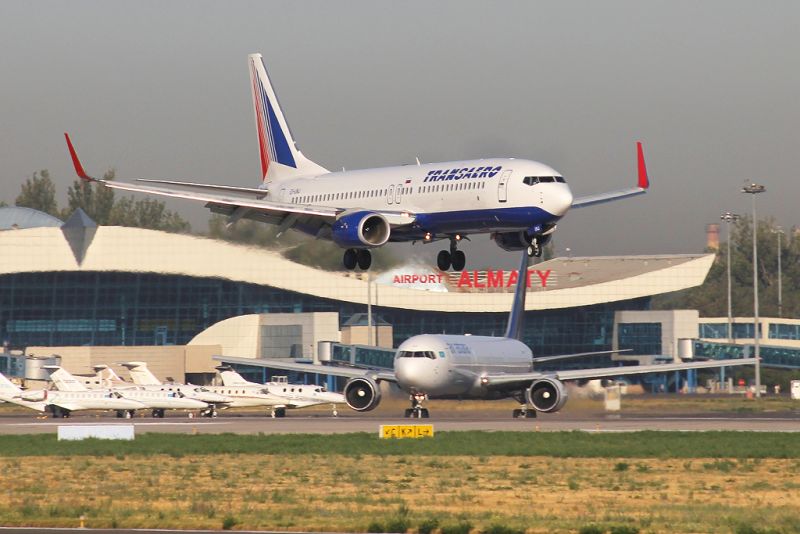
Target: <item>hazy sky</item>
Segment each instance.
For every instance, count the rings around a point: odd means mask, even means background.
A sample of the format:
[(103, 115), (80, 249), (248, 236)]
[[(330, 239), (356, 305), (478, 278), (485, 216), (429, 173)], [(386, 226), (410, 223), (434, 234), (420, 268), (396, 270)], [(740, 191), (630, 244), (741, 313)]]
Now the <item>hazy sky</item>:
[[(114, 166), (120, 179), (165, 178), (254, 186), (258, 181), (259, 165), (245, 55), (261, 51), (295, 136), (304, 153), (327, 168), (360, 168), (413, 162), (415, 157), (427, 162), (492, 156), (529, 158), (550, 164), (566, 177), (576, 196), (631, 186), (636, 178), (634, 140), (643, 139), (653, 189), (645, 197), (569, 212), (556, 233), (557, 253), (570, 246), (573, 255), (630, 254), (698, 252), (704, 247), (704, 226), (727, 210), (749, 213), (749, 197), (738, 192), (744, 181), (754, 179), (768, 188), (758, 199), (759, 214), (774, 216), (786, 228), (798, 223), (800, 146), (800, 2), (669, 1), (583, 2), (275, 2), (89, 1), (50, 2), (0, 1), (0, 155), (3, 199), (12, 203), (24, 179), (39, 169), (50, 169), (62, 195), (74, 177), (61, 132), (70, 130), (87, 170), (99, 174)], [(514, 266), (516, 255), (500, 254), (485, 238), (465, 245), (469, 266), (491, 262)], [(198, 228), (205, 228), (206, 211), (188, 202), (169, 202)], [(431, 261), (440, 246), (414, 246), (399, 251), (420, 251)]]

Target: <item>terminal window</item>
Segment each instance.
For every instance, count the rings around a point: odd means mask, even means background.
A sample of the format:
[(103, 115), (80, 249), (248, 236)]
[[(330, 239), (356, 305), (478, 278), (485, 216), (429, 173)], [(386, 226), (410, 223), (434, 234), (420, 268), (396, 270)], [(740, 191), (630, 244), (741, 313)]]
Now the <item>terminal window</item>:
[(619, 350), (630, 349), (630, 354), (637, 355), (657, 355), (662, 354), (662, 345), (661, 341), (662, 329), (661, 323), (624, 323), (619, 325), (618, 336)]

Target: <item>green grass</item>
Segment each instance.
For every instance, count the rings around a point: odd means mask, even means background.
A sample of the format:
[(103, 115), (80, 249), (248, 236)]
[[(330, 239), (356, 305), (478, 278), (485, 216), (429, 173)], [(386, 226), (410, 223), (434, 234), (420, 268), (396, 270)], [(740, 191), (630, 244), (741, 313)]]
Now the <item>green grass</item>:
[(175, 457), (209, 454), (280, 454), (284, 455), (333, 454), (350, 456), (377, 455), (477, 456), (546, 456), (566, 458), (800, 458), (797, 433), (739, 432), (647, 432), (600, 434), (576, 432), (440, 432), (432, 439), (406, 440), (381, 440), (375, 434), (359, 433), (328, 435), (309, 434), (255, 435), (218, 434), (214, 435), (142, 434), (133, 441), (115, 441), (91, 439), (82, 441), (57, 441), (56, 436), (48, 434), (0, 436), (0, 457), (35, 456), (114, 456), (166, 454)]

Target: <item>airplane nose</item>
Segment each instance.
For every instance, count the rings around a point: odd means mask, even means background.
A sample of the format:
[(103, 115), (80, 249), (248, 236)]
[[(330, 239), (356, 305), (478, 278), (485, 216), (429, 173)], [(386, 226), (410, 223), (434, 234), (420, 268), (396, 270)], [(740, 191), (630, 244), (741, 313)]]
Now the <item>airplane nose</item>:
[(553, 210), (553, 214), (559, 217), (561, 217), (565, 215), (572, 205), (573, 200), (573, 196), (569, 188), (565, 185), (553, 191), (551, 205)]

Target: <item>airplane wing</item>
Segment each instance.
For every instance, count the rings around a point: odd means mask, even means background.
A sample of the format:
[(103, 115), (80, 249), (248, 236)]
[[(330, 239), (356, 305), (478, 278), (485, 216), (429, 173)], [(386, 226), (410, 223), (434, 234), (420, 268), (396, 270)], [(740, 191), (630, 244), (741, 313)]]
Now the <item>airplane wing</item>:
[(555, 378), (559, 380), (571, 380), (590, 379), (652, 373), (670, 372), (687, 370), (745, 365), (753, 365), (757, 362), (755, 358), (744, 358), (742, 359), (714, 360), (683, 363), (646, 365), (568, 370), (548, 372), (537, 372), (506, 374), (486, 375), (482, 377), (482, 382), (488, 387), (502, 389), (517, 386), (521, 387), (526, 386), (536, 379), (547, 378)]
[[(113, 189), (204, 202), (209, 209), (228, 212), (233, 221), (246, 215), (250, 212), (257, 212), (271, 222), (285, 224), (287, 229), (302, 218), (316, 219), (322, 227), (331, 225), (346, 209), (328, 206), (306, 205), (272, 201), (263, 198), (268, 192), (267, 190), (163, 180), (142, 180), (156, 185), (149, 185), (120, 182), (95, 178), (88, 175), (83, 168), (68, 134), (64, 134), (76, 173), (84, 181), (94, 182)], [(369, 210), (382, 214), (393, 228), (414, 223), (415, 215), (406, 211), (382, 210)], [(189, 189), (180, 189), (166, 186), (183, 186)]]
[(645, 193), (649, 187), (649, 180), (644, 159), (642, 143), (637, 141), (637, 157), (638, 179), (637, 186), (632, 188), (580, 197), (575, 198), (572, 204), (572, 208), (579, 208), (639, 195)]
[[(385, 381), (396, 382), (396, 378), (393, 371), (389, 370), (379, 370), (333, 365), (319, 365), (307, 363), (302, 363), (281, 359), (258, 359), (258, 363), (270, 368), (299, 372), (314, 373), (350, 378), (369, 377), (377, 381)], [(253, 364), (254, 360), (246, 358), (224, 358), (216, 357), (214, 358), (229, 363), (241, 363), (249, 365)]]

